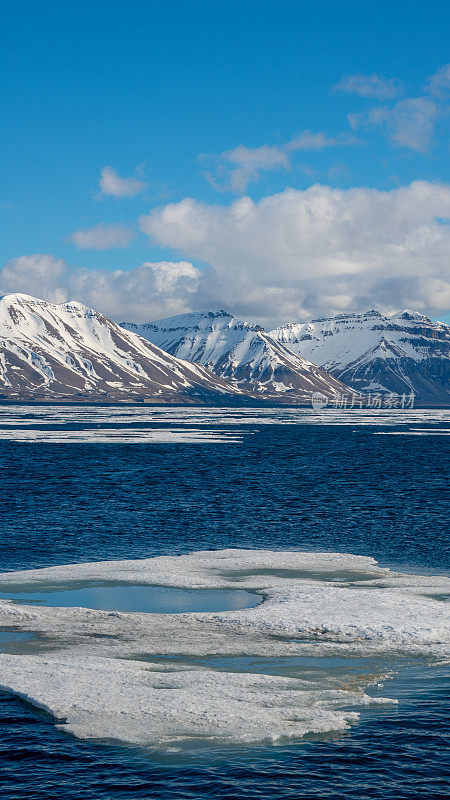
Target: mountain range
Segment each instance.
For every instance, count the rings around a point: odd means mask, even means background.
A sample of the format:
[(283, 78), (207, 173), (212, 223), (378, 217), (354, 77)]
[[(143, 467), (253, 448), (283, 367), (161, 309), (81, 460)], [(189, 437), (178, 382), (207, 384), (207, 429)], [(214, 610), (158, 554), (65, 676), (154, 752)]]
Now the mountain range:
[(153, 402), (240, 402), (253, 401), (309, 403), (315, 391), (331, 398), (352, 393), (415, 393), (417, 401), (426, 404), (450, 404), (450, 326), (416, 312), (407, 311), (388, 317), (377, 311), (320, 318), (309, 322), (287, 323), (267, 333), (259, 324), (240, 320), (223, 310), (190, 313), (142, 324), (132, 322), (117, 324), (101, 313), (76, 301), (55, 304), (23, 294), (10, 294), (0, 298), (0, 397), (14, 399), (145, 400)]
[(350, 391), (341, 381), (274, 338), (259, 325), (239, 320), (224, 310), (202, 313), (189, 313), (146, 324), (122, 323), (123, 327), (138, 334), (172, 355), (204, 366), (245, 393), (257, 397), (281, 401), (294, 398), (296, 402), (309, 402), (313, 391), (319, 391), (329, 396)]
[[(302, 393), (323, 390), (328, 396), (330, 390), (344, 392), (342, 385), (358, 393), (407, 394), (414, 393), (417, 401), (426, 404), (450, 404), (450, 326), (416, 312), (406, 311), (389, 317), (374, 310), (361, 314), (344, 314), (306, 322), (285, 324), (269, 332), (255, 324), (240, 321), (224, 310), (201, 313), (190, 313), (141, 325), (122, 323), (124, 327), (138, 333), (171, 354), (205, 366), (243, 390), (261, 396), (286, 397), (290, 394), (302, 398)], [(330, 376), (342, 383), (332, 383)]]
[(435, 404), (450, 404), (450, 326), (440, 322), (434, 322), (429, 317), (414, 311), (407, 311), (391, 316), (386, 316), (377, 311), (373, 310), (363, 314), (345, 314), (317, 319), (310, 322), (285, 324), (271, 331), (271, 336), (305, 358), (310, 359), (341, 380), (361, 392), (373, 392), (414, 393), (419, 402)]
[[(338, 380), (268, 336), (259, 326), (239, 322), (223, 312), (206, 315), (187, 315), (197, 331), (200, 318), (208, 319), (216, 337), (216, 355), (220, 333), (210, 321), (217, 318), (219, 329), (226, 328), (222, 351), (224, 362), (222, 369), (214, 360), (201, 361), (199, 349), (185, 347), (182, 353), (163, 348), (146, 335), (153, 326), (119, 325), (93, 309), (76, 301), (55, 304), (24, 294), (9, 294), (0, 298), (0, 397), (5, 399), (144, 400), (155, 402), (234, 402), (262, 396), (266, 399), (291, 400), (295, 402), (310, 402), (312, 391), (319, 391), (330, 397), (349, 390)], [(199, 339), (208, 339), (208, 330), (204, 325)], [(227, 359), (225, 350), (232, 345), (234, 349)]]

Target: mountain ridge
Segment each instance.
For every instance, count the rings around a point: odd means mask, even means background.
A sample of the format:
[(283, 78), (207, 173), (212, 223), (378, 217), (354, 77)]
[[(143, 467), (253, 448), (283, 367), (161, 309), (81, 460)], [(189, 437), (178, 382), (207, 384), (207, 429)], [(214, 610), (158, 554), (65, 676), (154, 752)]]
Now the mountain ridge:
[(176, 359), (130, 331), (125, 330), (99, 312), (77, 301), (70, 301), (56, 304), (25, 294), (4, 294), (0, 299), (0, 390), (3, 398), (40, 399), (76, 398), (141, 399), (164, 402), (198, 402), (203, 399), (224, 396), (233, 397), (239, 394), (238, 390), (200, 366)]
[(322, 317), (303, 323), (287, 323), (274, 329), (270, 332), (273, 337), (306, 358), (310, 358), (344, 382), (350, 384), (357, 390), (363, 392), (375, 392), (414, 393), (419, 401), (450, 404), (450, 327), (444, 323), (432, 321), (430, 317), (415, 311), (406, 310), (388, 317), (375, 309), (361, 314), (344, 314)]
[(23, 293), (0, 296), (0, 396), (4, 399), (34, 399), (147, 400), (151, 402), (211, 402), (235, 399), (309, 404), (312, 393), (319, 392), (330, 398), (351, 393), (413, 393), (419, 402), (450, 405), (450, 326), (410, 309), (388, 316), (374, 309), (367, 312), (325, 316), (306, 322), (284, 324), (268, 332), (259, 324), (238, 319), (222, 308), (173, 316), (147, 323), (116, 323), (94, 309), (76, 300), (55, 304)]
[(351, 389), (319, 367), (297, 354), (282, 343), (278, 342), (258, 324), (240, 320), (225, 310), (220, 309), (213, 311), (193, 312), (142, 324), (122, 322), (121, 326), (136, 333), (177, 357), (201, 364), (246, 393), (258, 398), (270, 398), (285, 402), (289, 397), (298, 402), (310, 401), (312, 392), (319, 391), (330, 397), (340, 393), (349, 393)]

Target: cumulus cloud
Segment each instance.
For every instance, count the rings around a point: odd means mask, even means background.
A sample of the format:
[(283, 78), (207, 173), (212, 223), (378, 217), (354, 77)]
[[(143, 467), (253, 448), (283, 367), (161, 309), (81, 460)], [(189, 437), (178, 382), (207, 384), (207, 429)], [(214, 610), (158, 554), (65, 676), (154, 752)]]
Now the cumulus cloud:
[[(223, 207), (187, 199), (160, 207), (140, 219), (141, 228), (154, 242), (180, 252), (180, 260), (148, 262), (134, 268), (111, 271), (91, 269), (70, 269), (64, 261), (49, 255), (22, 256), (7, 263), (0, 272), (0, 292), (24, 292), (60, 302), (70, 299), (81, 300), (117, 320), (144, 321), (201, 309), (225, 307), (237, 315), (271, 327), (288, 320), (303, 320), (325, 314), (367, 310), (374, 307), (389, 311), (407, 307), (438, 317), (450, 310), (450, 185), (428, 182), (417, 182), (387, 192), (363, 187), (343, 190), (317, 184), (303, 191), (293, 189), (267, 196), (256, 203), (244, 196)], [(206, 266), (201, 270), (193, 265), (197, 262)]]
[(302, 191), (291, 189), (264, 198), (256, 203), (246, 196), (226, 206), (209, 205), (189, 199), (164, 206), (141, 218), (141, 229), (158, 243), (175, 249), (191, 261), (205, 261), (213, 269), (199, 282), (198, 293), (203, 305), (227, 305), (237, 313), (270, 324), (288, 318), (306, 318), (324, 313), (366, 309), (375, 305), (401, 307), (405, 305), (436, 312), (447, 310), (450, 285), (450, 226), (441, 221), (450, 218), (450, 186), (437, 183), (415, 182), (408, 186), (388, 191), (363, 188), (343, 190), (317, 185)]
[(62, 259), (46, 254), (34, 254), (32, 255), (23, 255), (7, 262), (0, 271), (0, 294), (19, 292), (45, 298), (52, 302), (59, 303), (67, 299), (64, 283), (67, 272), (67, 263)]
[(363, 97), (382, 100), (394, 99), (399, 93), (401, 88), (399, 82), (395, 79), (384, 79), (375, 74), (366, 75), (362, 74), (356, 74), (343, 78), (335, 87), (335, 89), (343, 92), (356, 94)]
[(108, 249), (126, 247), (135, 237), (134, 231), (130, 228), (120, 224), (104, 224), (102, 223), (90, 228), (80, 229), (73, 232), (69, 238), (79, 249), (94, 249), (102, 251)]
[(201, 273), (190, 263), (183, 261), (146, 262), (136, 268), (112, 271), (89, 269), (70, 269), (65, 261), (46, 254), (35, 254), (10, 260), (0, 271), (0, 294), (22, 292), (58, 303), (74, 299), (85, 303), (117, 320), (146, 321), (195, 309)]
[(124, 178), (120, 177), (112, 166), (106, 166), (102, 169), (99, 183), (100, 189), (99, 198), (103, 196), (111, 196), (117, 199), (128, 198), (135, 196), (147, 188), (147, 184), (143, 182), (135, 177), (128, 177)]
[(279, 145), (264, 145), (257, 147), (249, 147), (242, 145), (230, 150), (225, 151), (218, 156), (208, 157), (202, 156), (203, 160), (208, 159), (212, 161), (212, 169), (207, 174), (209, 182), (220, 191), (231, 191), (238, 194), (244, 192), (250, 182), (258, 179), (263, 172), (290, 168), (292, 155), (299, 151), (317, 151), (326, 148), (347, 146), (359, 142), (357, 138), (348, 134), (340, 134), (336, 137), (329, 137), (323, 132), (314, 133), (309, 130), (304, 130), (296, 135), (289, 141)]

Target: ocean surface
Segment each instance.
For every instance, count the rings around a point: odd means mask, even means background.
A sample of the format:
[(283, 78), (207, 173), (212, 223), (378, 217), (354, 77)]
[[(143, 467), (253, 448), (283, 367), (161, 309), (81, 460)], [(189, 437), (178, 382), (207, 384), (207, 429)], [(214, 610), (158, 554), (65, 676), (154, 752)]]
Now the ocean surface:
[[(35, 406), (4, 404), (0, 406), (0, 505), (1, 511), (0, 572), (74, 563), (182, 554), (195, 550), (234, 548), (351, 553), (375, 558), (382, 566), (408, 573), (449, 574), (449, 536), (450, 412), (437, 410), (373, 411), (314, 411), (285, 408), (200, 408), (129, 406)], [(354, 800), (448, 797), (449, 768), (445, 758), (449, 732), (449, 665), (442, 663), (431, 666), (413, 657), (384, 684), (383, 693), (398, 700), (398, 706), (369, 706), (350, 730), (292, 741), (221, 747), (200, 747), (193, 751), (167, 752), (76, 738), (56, 728), (54, 718), (9, 693), (0, 693), (0, 796), (6, 800), (89, 800), (121, 798), (292, 800), (319, 798)], [(265, 668), (288, 675), (305, 665), (280, 661)], [(265, 670), (259, 661), (233, 667), (225, 661), (214, 669)], [(0, 648), (11, 640), (11, 632), (0, 632)], [(27, 648), (27, 635), (15, 633), (16, 643)]]

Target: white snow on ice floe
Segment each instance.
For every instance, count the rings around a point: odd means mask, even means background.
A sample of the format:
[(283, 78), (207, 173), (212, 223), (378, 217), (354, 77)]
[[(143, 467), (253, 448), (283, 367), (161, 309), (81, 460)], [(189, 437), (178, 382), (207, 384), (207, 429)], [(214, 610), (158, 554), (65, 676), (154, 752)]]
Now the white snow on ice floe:
[(167, 671), (156, 671), (143, 663), (84, 657), (78, 659), (64, 654), (51, 656), (2, 656), (2, 685), (63, 721), (59, 726), (81, 738), (117, 739), (130, 743), (163, 746), (182, 740), (200, 739), (227, 742), (251, 742), (303, 736), (308, 733), (321, 733), (346, 729), (359, 715), (346, 707), (394, 702), (384, 698), (373, 699), (361, 691), (311, 689), (306, 683), (296, 679), (258, 674), (220, 672), (206, 669)]
[[(373, 701), (366, 693), (367, 686), (385, 678), (386, 668), (375, 667), (372, 676), (353, 676), (351, 688), (345, 672), (331, 684), (326, 678), (326, 656), (390, 659), (409, 657), (445, 658), (450, 652), (449, 604), (442, 600), (450, 590), (449, 577), (408, 575), (380, 568), (373, 559), (349, 554), (262, 551), (229, 549), (137, 560), (79, 564), (0, 574), (0, 589), (51, 587), (94, 581), (201, 588), (239, 588), (261, 592), (265, 601), (256, 608), (215, 613), (147, 614), (17, 605), (10, 601), (0, 602), (0, 626), (38, 633), (49, 642), (48, 652), (20, 654), (0, 654), (0, 684), (7, 689), (50, 711), (64, 727), (79, 737), (111, 738), (158, 747), (191, 739), (255, 742), (344, 729), (356, 718), (354, 708)], [(210, 655), (233, 657), (262, 656), (273, 659), (289, 656), (323, 657), (308, 678), (246, 673), (242, 668), (228, 673), (198, 663), (198, 657)]]

